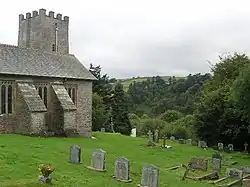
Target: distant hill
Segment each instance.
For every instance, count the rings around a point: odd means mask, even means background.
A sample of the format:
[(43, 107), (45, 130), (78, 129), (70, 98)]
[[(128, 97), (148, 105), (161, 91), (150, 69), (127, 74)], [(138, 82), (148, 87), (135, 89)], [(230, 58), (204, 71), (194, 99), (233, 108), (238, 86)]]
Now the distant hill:
[[(134, 77), (132, 78), (118, 79), (123, 85), (124, 86), (124, 90), (127, 91), (129, 87), (129, 85), (135, 81), (136, 82), (140, 82), (145, 81), (150, 78), (153, 78), (151, 77)], [(159, 76), (166, 81), (168, 81), (168, 80), (170, 76)], [(176, 77), (177, 80), (182, 78), (186, 78), (184, 77)]]

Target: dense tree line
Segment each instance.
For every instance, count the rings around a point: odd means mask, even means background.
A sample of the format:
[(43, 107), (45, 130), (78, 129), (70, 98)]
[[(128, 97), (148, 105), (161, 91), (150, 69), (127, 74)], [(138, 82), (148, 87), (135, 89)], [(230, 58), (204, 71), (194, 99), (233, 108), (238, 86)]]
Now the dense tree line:
[(244, 54), (236, 54), (219, 59), (218, 63), (210, 69), (213, 73), (189, 75), (181, 80), (173, 76), (166, 81), (159, 76), (149, 78), (145, 81), (131, 83), (126, 93), (124, 92), (123, 87), (116, 79), (111, 79), (106, 75), (102, 75), (100, 66), (94, 67), (91, 65), (90, 70), (98, 79), (93, 85), (93, 130), (100, 130), (101, 127), (105, 127), (109, 131), (111, 131), (110, 123), (112, 118), (115, 132), (119, 132), (123, 134), (129, 135), (132, 126), (136, 126), (137, 130), (139, 136), (145, 136), (148, 131), (158, 129), (161, 136), (167, 136), (174, 135), (179, 138), (186, 138), (201, 139), (207, 141), (209, 146), (215, 146), (218, 142), (222, 142), (226, 144), (233, 143), (236, 149), (244, 149), (244, 143), (250, 140), (250, 59)]

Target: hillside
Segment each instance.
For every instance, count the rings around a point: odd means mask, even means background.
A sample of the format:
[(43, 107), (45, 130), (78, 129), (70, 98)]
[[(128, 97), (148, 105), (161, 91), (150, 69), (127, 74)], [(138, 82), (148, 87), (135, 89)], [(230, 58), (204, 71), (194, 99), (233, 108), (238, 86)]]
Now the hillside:
[[(135, 81), (136, 82), (140, 82), (148, 80), (146, 79), (150, 79), (153, 77), (135, 77), (131, 78), (119, 79), (119, 81), (123, 84), (125, 91), (129, 88), (129, 85)], [(168, 80), (170, 76), (161, 76), (162, 79), (166, 81), (168, 81)], [(177, 80), (182, 78), (186, 78), (184, 77), (176, 77)]]
[[(160, 169), (159, 186), (162, 187), (166, 186), (175, 187), (205, 187), (214, 186), (203, 182), (195, 182), (191, 180), (180, 181), (183, 171), (167, 171), (166, 168), (176, 165), (185, 164), (194, 156), (203, 156), (211, 158), (212, 150), (207, 151), (196, 147), (169, 142), (166, 143), (173, 146), (173, 150), (163, 150), (159, 148), (151, 148), (145, 147), (146, 139), (128, 137), (117, 134), (111, 134), (98, 132), (93, 135), (98, 139), (72, 138), (43, 138), (29, 137), (18, 135), (0, 135), (0, 165), (0, 187), (33, 187), (42, 186), (37, 183), (37, 178), (39, 174), (38, 169), (38, 165), (46, 163), (51, 164), (57, 168), (52, 175), (54, 184), (53, 186), (63, 186), (68, 187), (72, 186), (103, 187), (115, 187), (136, 186), (140, 181), (141, 171), (144, 164), (148, 163), (156, 165)], [(131, 164), (130, 171), (130, 175), (133, 180), (132, 183), (122, 183), (115, 181), (112, 177), (114, 170), (114, 162), (116, 157), (125, 157), (129, 159)], [(101, 148), (107, 152), (106, 163), (107, 161), (107, 173), (101, 173), (90, 171), (85, 167), (90, 165), (92, 149)], [(82, 149), (82, 164), (76, 165), (68, 163), (69, 155), (69, 147), (74, 144), (79, 145)], [(222, 159), (232, 159), (239, 162), (240, 166), (249, 164), (249, 159), (245, 156), (235, 153), (233, 154), (224, 154)], [(223, 177), (225, 173), (225, 166), (223, 166), (223, 172)], [(227, 166), (231, 168), (236, 166)]]

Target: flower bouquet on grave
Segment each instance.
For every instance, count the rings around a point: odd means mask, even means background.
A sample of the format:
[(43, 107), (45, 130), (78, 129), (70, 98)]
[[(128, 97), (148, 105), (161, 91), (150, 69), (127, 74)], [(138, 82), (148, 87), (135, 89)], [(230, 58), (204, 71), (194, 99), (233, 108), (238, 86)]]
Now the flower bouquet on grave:
[(39, 166), (39, 170), (42, 174), (43, 175), (39, 176), (39, 181), (45, 183), (51, 183), (51, 179), (52, 180), (49, 176), (50, 176), (50, 174), (54, 172), (55, 168), (50, 165), (47, 165), (43, 164)]

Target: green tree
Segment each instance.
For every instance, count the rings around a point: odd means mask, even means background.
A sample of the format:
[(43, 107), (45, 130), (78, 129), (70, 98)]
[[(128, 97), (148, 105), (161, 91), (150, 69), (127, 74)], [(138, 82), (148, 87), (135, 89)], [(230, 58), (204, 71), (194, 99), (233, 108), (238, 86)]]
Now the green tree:
[(183, 117), (183, 114), (181, 112), (174, 110), (169, 110), (165, 112), (166, 113), (161, 114), (159, 118), (164, 121), (169, 122), (173, 122)]
[(130, 135), (131, 133), (132, 127), (129, 120), (128, 115), (129, 114), (128, 107), (127, 98), (124, 92), (123, 87), (121, 83), (117, 83), (114, 89), (113, 95), (112, 98), (112, 105), (111, 103), (112, 109), (112, 117), (114, 125), (114, 128), (115, 132), (118, 132), (125, 135)]

